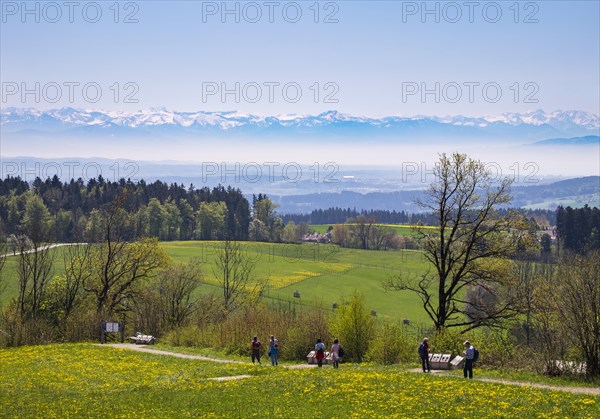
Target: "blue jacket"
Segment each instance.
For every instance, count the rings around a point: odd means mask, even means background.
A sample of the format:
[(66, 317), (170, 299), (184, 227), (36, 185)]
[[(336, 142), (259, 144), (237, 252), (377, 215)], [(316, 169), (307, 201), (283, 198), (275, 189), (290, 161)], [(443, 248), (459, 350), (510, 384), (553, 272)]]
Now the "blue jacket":
[(465, 358), (468, 360), (473, 360), (474, 358), (474, 347), (471, 345), (466, 349), (465, 354)]

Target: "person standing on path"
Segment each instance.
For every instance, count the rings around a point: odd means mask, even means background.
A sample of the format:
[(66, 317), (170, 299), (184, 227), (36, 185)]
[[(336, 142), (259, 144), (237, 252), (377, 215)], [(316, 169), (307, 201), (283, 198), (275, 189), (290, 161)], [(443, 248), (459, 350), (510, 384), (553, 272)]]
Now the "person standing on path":
[(465, 348), (464, 354), (465, 356), (464, 374), (464, 378), (473, 379), (473, 365), (475, 354), (475, 349), (468, 340), (464, 342)]
[(269, 344), (269, 348), (273, 348), (274, 346), (278, 344), (278, 340), (273, 336), (275, 335), (271, 335), (270, 338)]
[(251, 353), (252, 363), (254, 364), (256, 359), (260, 365), (261, 364), (260, 357), (260, 353), (261, 345), (262, 345), (261, 341), (257, 339), (257, 336), (254, 336), (252, 341), (251, 344)]
[(338, 339), (335, 339), (333, 344), (331, 348), (333, 365), (333, 368), (339, 368), (339, 361), (341, 356), (340, 353), (340, 349), (341, 347)]
[(325, 358), (325, 345), (319, 337), (316, 344), (315, 345), (316, 356), (318, 367), (322, 367), (322, 363), (324, 358)]
[(429, 359), (429, 356), (430, 350), (427, 337), (425, 337), (420, 345), (418, 349), (418, 352), (420, 356), (422, 364), (422, 368), (424, 373), (432, 371), (431, 370)]
[(272, 347), (270, 347), (269, 352), (269, 356), (271, 360), (272, 366), (277, 366), (278, 364), (279, 349), (278, 344), (276, 344)]
[(268, 354), (271, 359), (272, 365), (274, 366), (278, 365), (278, 357), (279, 353), (278, 340), (272, 335), (270, 336), (269, 345), (269, 350)]

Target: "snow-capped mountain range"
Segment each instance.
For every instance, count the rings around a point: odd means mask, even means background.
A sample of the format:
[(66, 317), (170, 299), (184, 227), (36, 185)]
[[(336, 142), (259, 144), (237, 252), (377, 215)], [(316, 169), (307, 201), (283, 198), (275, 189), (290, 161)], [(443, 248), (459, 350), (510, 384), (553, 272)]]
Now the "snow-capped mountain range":
[(181, 112), (164, 109), (152, 109), (133, 112), (89, 110), (65, 108), (42, 111), (30, 108), (9, 108), (0, 109), (0, 127), (4, 133), (32, 132), (37, 133), (66, 133), (70, 131), (106, 134), (113, 130), (120, 133), (141, 134), (151, 133), (162, 134), (173, 132), (200, 134), (240, 134), (333, 135), (420, 136), (424, 135), (439, 136), (467, 135), (540, 139), (561, 135), (594, 135), (600, 132), (600, 116), (581, 111), (556, 111), (548, 113), (541, 110), (536, 110), (523, 113), (506, 113), (499, 115), (479, 117), (457, 116), (393, 116), (374, 118), (355, 116), (333, 111), (324, 112), (318, 115), (297, 115), (261, 116), (237, 112), (211, 112), (207, 111)]

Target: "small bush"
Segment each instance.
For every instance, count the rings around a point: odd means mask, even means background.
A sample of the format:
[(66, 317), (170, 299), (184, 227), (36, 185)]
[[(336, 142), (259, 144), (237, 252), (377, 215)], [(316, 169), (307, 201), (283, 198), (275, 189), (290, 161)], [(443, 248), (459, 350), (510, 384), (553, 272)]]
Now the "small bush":
[(417, 354), (418, 340), (413, 334), (408, 332), (405, 327), (397, 324), (393, 324), (385, 322), (378, 328), (376, 338), (370, 343), (366, 358), (370, 361), (385, 365), (396, 364), (402, 362), (409, 362), (417, 360), (418, 356)]

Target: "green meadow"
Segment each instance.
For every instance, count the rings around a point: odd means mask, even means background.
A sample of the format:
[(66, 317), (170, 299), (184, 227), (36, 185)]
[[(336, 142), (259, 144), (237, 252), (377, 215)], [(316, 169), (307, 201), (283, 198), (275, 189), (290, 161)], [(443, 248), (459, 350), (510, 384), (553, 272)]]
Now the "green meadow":
[[(419, 300), (414, 294), (404, 291), (386, 291), (383, 286), (384, 281), (400, 273), (413, 276), (425, 272), (428, 266), (420, 251), (406, 250), (384, 251), (370, 251), (342, 248), (336, 245), (326, 244), (283, 244), (243, 242), (242, 247), (246, 257), (255, 262), (255, 275), (257, 279), (264, 280), (268, 285), (264, 296), (267, 303), (290, 303), (331, 308), (334, 303), (341, 304), (352, 294), (357, 291), (363, 294), (369, 308), (377, 313), (378, 317), (396, 319), (408, 319), (419, 322), (428, 320)], [(217, 249), (220, 242), (166, 242), (161, 244), (174, 261), (184, 262), (195, 256), (203, 261), (206, 278), (203, 290), (213, 289), (217, 292), (218, 281), (214, 274)], [(296, 290), (300, 295), (299, 299), (293, 296)]]
[(329, 367), (296, 369), (244, 363), (225, 364), (144, 353), (111, 347), (86, 344), (63, 344), (0, 349), (0, 402), (3, 418), (25, 417), (63, 418), (68, 417), (104, 417), (119, 418), (142, 417), (158, 418), (203, 417), (259, 417), (298, 418), (302, 417), (411, 418), (417, 417), (454, 418), (476, 417), (481, 418), (552, 418), (556, 417), (591, 418), (600, 417), (600, 396), (469, 380), (456, 375), (415, 373), (402, 366), (383, 366), (342, 364), (338, 371)]
[[(412, 276), (425, 272), (429, 267), (421, 252), (413, 250), (371, 251), (344, 248), (329, 244), (285, 244), (241, 242), (244, 255), (255, 264), (254, 277), (267, 285), (263, 295), (267, 304), (293, 304), (330, 309), (334, 303), (341, 304), (356, 291), (362, 293), (370, 310), (374, 310), (379, 318), (388, 318), (396, 320), (407, 319), (418, 322), (428, 321), (419, 299), (410, 292), (386, 291), (383, 286), (384, 281), (399, 273)], [(219, 293), (218, 282), (215, 276), (215, 264), (220, 243), (212, 241), (184, 241), (180, 242), (161, 242), (162, 246), (175, 263), (185, 263), (192, 258), (200, 260), (203, 266), (204, 280), (197, 293), (211, 292)], [(0, 295), (0, 304), (18, 295), (17, 257), (9, 256), (2, 274), (5, 290)], [(48, 250), (57, 254), (52, 275), (59, 275), (63, 272), (62, 248)], [(293, 296), (296, 291), (300, 294), (299, 298)]]

